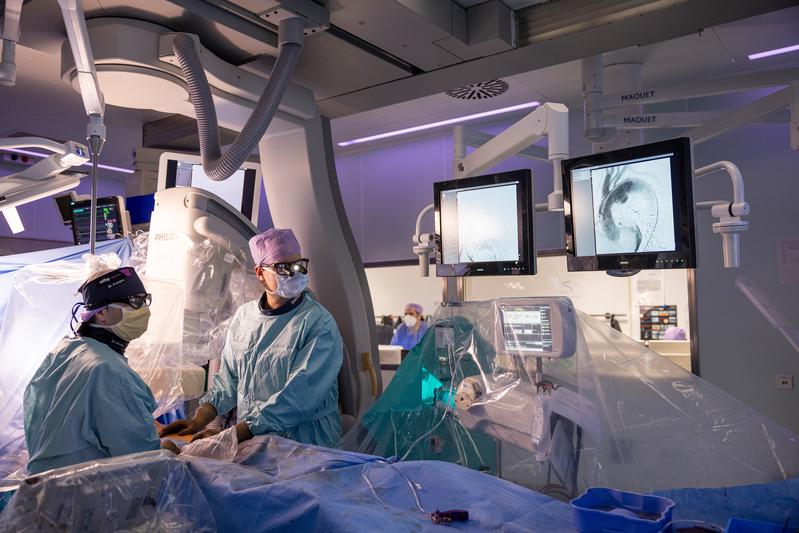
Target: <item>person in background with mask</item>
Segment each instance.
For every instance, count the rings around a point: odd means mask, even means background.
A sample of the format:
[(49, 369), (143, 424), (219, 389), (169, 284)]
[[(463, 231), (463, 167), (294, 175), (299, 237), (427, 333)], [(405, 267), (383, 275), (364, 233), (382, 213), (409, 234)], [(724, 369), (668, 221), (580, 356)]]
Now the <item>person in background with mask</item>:
[(218, 415), (225, 415), (236, 406), (238, 421), (235, 428), (239, 442), (260, 434), (274, 434), (304, 443), (332, 447), (339, 443), (341, 436), (337, 378), (343, 361), (343, 342), (334, 319), (325, 308), (306, 292), (309, 260), (302, 257), (298, 241), (291, 229), (271, 229), (250, 239), (250, 247), (255, 266), (255, 273), (265, 290), (261, 297), (240, 307), (231, 321), (222, 353), (220, 371), (214, 378), (213, 388), (202, 400), (201, 405), (191, 419), (177, 421), (163, 428), (160, 435), (194, 435), (194, 440), (217, 434), (218, 430), (204, 428)]
[(405, 306), (405, 312), (403, 322), (397, 329), (391, 341), (391, 345), (400, 345), (406, 350), (411, 350), (421, 340), (428, 328), (427, 324), (422, 320), (423, 316), (423, 309), (420, 304), (410, 303)]
[[(177, 447), (169, 441), (160, 442), (156, 434), (153, 414), (157, 406), (150, 389), (128, 364), (124, 354), (128, 343), (144, 334), (148, 326), (151, 298), (133, 268), (126, 267), (114, 270), (104, 270), (94, 275), (79, 289), (85, 308), (75, 337), (64, 338), (47, 356), (26, 388), (23, 402), (25, 437), (29, 454), (28, 471), (33, 474), (86, 461), (157, 449), (161, 446), (179, 454)], [(73, 320), (78, 307), (78, 303), (73, 310)]]

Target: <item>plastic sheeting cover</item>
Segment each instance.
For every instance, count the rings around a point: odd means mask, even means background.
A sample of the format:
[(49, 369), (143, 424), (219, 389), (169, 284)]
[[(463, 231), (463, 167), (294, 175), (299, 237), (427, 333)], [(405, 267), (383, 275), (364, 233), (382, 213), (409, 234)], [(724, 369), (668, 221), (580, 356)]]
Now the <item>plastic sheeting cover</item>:
[[(184, 312), (181, 320), (183, 357), (185, 361), (204, 365), (210, 359), (218, 358), (221, 352), (229, 322), (238, 307), (248, 301), (256, 299), (264, 291), (252, 272), (252, 260), (247, 249), (232, 250), (207, 239), (194, 240), (184, 233), (174, 233), (169, 240), (159, 240), (154, 244), (148, 241), (145, 234), (139, 237), (132, 260), (149, 278), (170, 281), (185, 289)], [(149, 246), (156, 246), (153, 253), (148, 253)]]
[[(22, 401), (25, 388), (46, 355), (69, 330), (72, 306), (78, 299), (76, 291), (90, 273), (83, 263), (56, 261), (48, 263), (28, 265), (14, 274), (5, 308), (4, 320), (0, 329), (0, 366), (3, 370), (0, 374), (0, 448), (18, 439), (22, 424)], [(118, 265), (120, 260), (114, 253), (105, 256), (107, 263), (112, 266)]]
[(105, 532), (119, 531), (144, 532), (156, 531), (176, 533), (185, 532), (217, 532), (216, 523), (203, 494), (185, 463), (170, 452), (155, 451), (92, 462), (50, 471), (25, 479), (0, 517), (0, 530), (17, 532), (60, 531), (82, 531)]
[[(186, 456), (175, 457), (166, 452), (148, 452), (56, 470), (35, 477), (23, 485), (11, 506), (0, 517), (0, 528), (18, 530), (56, 529), (55, 523), (68, 530), (87, 530), (180, 531), (442, 531), (441, 527), (431, 523), (429, 514), (435, 510), (468, 509), (470, 521), (452, 524), (451, 529), (466, 531), (575, 531), (570, 505), (502, 480), (452, 464), (436, 461), (395, 463), (379, 457), (303, 444), (274, 436), (258, 436), (241, 444), (233, 462)], [(674, 516), (678, 520), (702, 520), (723, 525), (731, 515), (793, 525), (797, 519), (797, 480), (769, 484), (718, 489), (683, 489), (667, 491), (663, 494), (679, 503)]]
[(442, 531), (442, 527), (431, 523), (430, 514), (436, 510), (465, 509), (469, 511), (470, 522), (452, 524), (452, 529), (464, 531), (573, 531), (570, 506), (545, 496), (501, 480), (448, 463), (411, 461), (391, 464), (383, 458), (303, 444), (275, 436), (260, 436), (243, 443), (233, 464), (204, 459), (188, 458), (191, 470), (212, 508), (220, 531), (315, 531), (338, 532), (369, 531)]
[[(153, 298), (150, 326), (144, 336), (133, 341), (126, 351), (129, 364), (147, 383), (159, 405), (155, 417), (169, 411), (181, 401), (202, 394), (202, 387), (192, 396), (185, 392), (187, 369), (203, 371), (198, 367), (220, 354), (230, 317), (238, 306), (257, 296), (257, 282), (248, 270), (246, 250), (226, 250), (206, 239), (196, 243), (177, 235), (182, 248), (170, 257), (170, 262), (191, 275), (189, 300), (194, 309), (187, 309), (185, 287), (154, 267), (148, 272), (148, 233), (139, 233), (135, 237), (98, 245), (98, 251), (109, 252), (102, 257), (108, 266), (129, 265), (136, 269)], [(0, 479), (6, 478), (24, 467), (27, 460), (22, 433), (22, 399), (25, 388), (43, 359), (62, 337), (70, 334), (70, 313), (74, 303), (81, 300), (77, 290), (89, 275), (90, 265), (98, 268), (97, 258), (84, 257), (87, 247), (71, 247), (63, 249), (0, 258), (0, 308), (3, 312), (0, 334), (0, 382)]]
[(235, 427), (231, 427), (213, 436), (197, 440), (186, 445), (181, 448), (181, 455), (185, 457), (189, 456), (196, 457), (201, 457), (225, 461), (232, 461), (236, 456), (238, 449), (238, 441)]
[(468, 509), (470, 521), (452, 524), (451, 528), (461, 531), (572, 531), (570, 506), (524, 488), (447, 462), (411, 462), (392, 464), (382, 458), (302, 444), (276, 436), (259, 436), (242, 444), (233, 462), (186, 456), (175, 457), (166, 452), (146, 452), (47, 472), (24, 483), (0, 518), (0, 529), (17, 531), (62, 530), (111, 531), (323, 531), (330, 532), (377, 531), (443, 531), (431, 522), (430, 513), (437, 510)]
[[(513, 482), (563, 498), (573, 497), (592, 485), (642, 492), (679, 487), (718, 487), (769, 482), (799, 476), (799, 437), (747, 407), (729, 395), (600, 322), (575, 311), (573, 356), (561, 357), (522, 348), (535, 348), (540, 340), (533, 328), (503, 324), (503, 305), (533, 306), (553, 299), (527, 298), (465, 303), (439, 308), (433, 320), (434, 325), (419, 345), (408, 354), (382, 397), (343, 440), (344, 449), (387, 456), (444, 460), (496, 474)], [(562, 325), (552, 322), (553, 336)]]

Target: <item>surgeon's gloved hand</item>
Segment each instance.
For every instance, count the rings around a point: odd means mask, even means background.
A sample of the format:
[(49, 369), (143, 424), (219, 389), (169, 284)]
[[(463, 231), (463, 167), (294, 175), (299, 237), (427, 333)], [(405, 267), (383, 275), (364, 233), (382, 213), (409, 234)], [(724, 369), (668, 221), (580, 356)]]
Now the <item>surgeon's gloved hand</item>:
[(202, 421), (195, 418), (178, 420), (164, 427), (159, 433), (159, 437), (163, 438), (167, 436), (176, 434), (180, 436), (192, 435), (202, 431), (207, 424)]
[(181, 452), (180, 448), (173, 442), (169, 439), (165, 439), (161, 441), (161, 448), (164, 449), (171, 451), (176, 454), (180, 454)]
[(159, 433), (159, 437), (165, 437), (169, 435), (173, 435), (177, 433), (179, 436), (194, 435), (203, 430), (216, 416), (216, 410), (210, 403), (206, 403), (199, 407), (191, 419), (178, 420), (164, 427)]
[(212, 429), (208, 428), (196, 433), (193, 437), (191, 441), (192, 442), (219, 434), (223, 430), (219, 429)]
[(243, 442), (254, 437), (250, 430), (248, 425), (244, 422), (238, 422), (235, 427), (237, 439), (239, 443)]

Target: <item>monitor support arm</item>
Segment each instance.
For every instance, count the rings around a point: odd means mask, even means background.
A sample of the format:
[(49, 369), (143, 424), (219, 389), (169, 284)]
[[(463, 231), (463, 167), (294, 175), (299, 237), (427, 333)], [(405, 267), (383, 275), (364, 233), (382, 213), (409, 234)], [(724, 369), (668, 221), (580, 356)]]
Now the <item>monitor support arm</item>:
[[(563, 198), (561, 168), (561, 160), (568, 158), (569, 150), (568, 109), (564, 104), (546, 103), (537, 108), (513, 125), (467, 155), (466, 150), (466, 135), (463, 125), (459, 125), (454, 128), (454, 159), (453, 174), (456, 179), (474, 176), (500, 163), (504, 160), (525, 149), (544, 137), (549, 137), (548, 158), (553, 164), (553, 192), (549, 194), (547, 204), (536, 204), (536, 208), (545, 211), (563, 211)], [(421, 232), (421, 224), (425, 215), (434, 209), (434, 204), (425, 207), (417, 217), (415, 232), (412, 238), (414, 253), (419, 256), (420, 275), (426, 278), (429, 274), (429, 258), (434, 249), (434, 234)]]
[(731, 178), (733, 187), (733, 202), (717, 201), (697, 202), (698, 209), (710, 209), (712, 215), (719, 220), (712, 225), (713, 232), (722, 235), (724, 264), (725, 268), (736, 268), (740, 266), (740, 234), (748, 230), (749, 222), (740, 217), (750, 214), (750, 206), (745, 199), (743, 178), (740, 171), (736, 165), (728, 161), (720, 161), (694, 170), (696, 178), (718, 171), (726, 171)]
[(430, 204), (423, 209), (419, 214), (416, 221), (415, 232), (412, 238), (413, 244), (413, 252), (419, 256), (419, 261), (420, 277), (429, 277), (429, 260), (430, 254), (435, 250), (434, 241), (434, 233), (422, 233), (421, 226), (423, 220), (426, 215), (434, 210), (434, 204)]
[[(568, 110), (565, 105), (556, 103), (545, 103), (483, 145), (466, 156), (464, 147), (459, 147), (458, 137), (456, 133), (455, 162), (453, 171), (455, 179), (474, 176), (500, 163), (507, 158), (528, 147), (544, 137), (548, 137), (548, 159), (553, 162), (553, 191), (548, 197), (548, 211), (559, 211), (563, 210), (563, 200), (561, 170), (561, 160), (569, 157), (569, 137)], [(461, 143), (465, 142), (461, 133)]]

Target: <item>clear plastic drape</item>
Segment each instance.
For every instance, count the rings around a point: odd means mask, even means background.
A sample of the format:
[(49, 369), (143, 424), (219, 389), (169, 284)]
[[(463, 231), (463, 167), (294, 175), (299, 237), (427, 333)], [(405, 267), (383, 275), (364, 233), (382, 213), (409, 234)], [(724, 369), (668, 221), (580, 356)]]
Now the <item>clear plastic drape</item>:
[[(220, 355), (230, 319), (238, 306), (259, 296), (258, 283), (250, 269), (246, 250), (227, 250), (207, 240), (194, 242), (184, 235), (177, 235), (178, 246), (168, 254), (168, 269), (148, 261), (148, 233), (138, 233), (126, 246), (122, 258), (114, 253), (92, 257), (73, 254), (62, 260), (39, 264), (20, 262), (16, 270), (10, 269), (3, 273), (8, 288), (0, 293), (0, 308), (4, 311), (0, 329), (0, 405), (0, 480), (17, 471), (17, 477), (27, 461), (22, 426), (22, 400), (26, 386), (49, 351), (66, 335), (70, 335), (71, 307), (80, 300), (78, 289), (94, 270), (125, 265), (134, 266), (152, 296), (151, 317), (147, 332), (128, 346), (125, 355), (129, 364), (148, 384), (159, 406), (154, 416), (158, 416), (173, 409), (185, 400), (201, 396), (205, 390), (206, 372), (201, 366)], [(178, 280), (170, 273), (176, 271), (182, 273)], [(5, 262), (11, 266), (13, 258), (5, 257)]]
[(82, 463), (79, 468), (67, 467), (50, 471), (41, 476), (32, 476), (20, 485), (14, 497), (0, 516), (0, 530), (17, 532), (70, 531), (113, 532), (118, 531), (144, 532), (157, 531), (174, 533), (217, 532), (216, 523), (201, 489), (191, 474), (188, 466), (171, 452), (154, 451), (91, 463)]
[(534, 306), (553, 299), (525, 298), (460, 304), (439, 308), (423, 341), (408, 354), (382, 397), (343, 440), (344, 449), (385, 456), (449, 461), (494, 474), (522, 485), (562, 498), (575, 496), (591, 485), (643, 492), (679, 487), (714, 487), (766, 482), (799, 476), (799, 438), (780, 425), (750, 409), (731, 396), (629, 338), (582, 313), (574, 311), (574, 322), (552, 320), (553, 337), (560, 330), (564, 347), (573, 335), (573, 352), (554, 357), (546, 342), (537, 344), (536, 331), (503, 323), (503, 305)]

